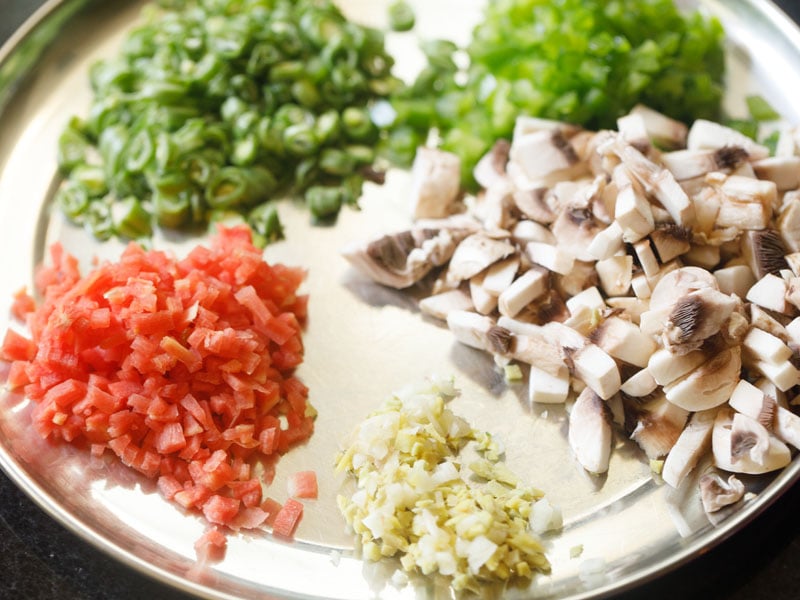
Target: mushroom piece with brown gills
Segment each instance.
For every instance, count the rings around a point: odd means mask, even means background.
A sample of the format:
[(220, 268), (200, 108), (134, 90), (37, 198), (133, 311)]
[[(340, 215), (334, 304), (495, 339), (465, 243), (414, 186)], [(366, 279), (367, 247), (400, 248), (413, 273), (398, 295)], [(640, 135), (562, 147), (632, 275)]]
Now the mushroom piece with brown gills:
[(604, 227), (595, 217), (591, 209), (582, 203), (565, 206), (560, 212), (551, 226), (551, 230), (556, 239), (558, 247), (562, 248), (577, 260), (591, 262), (596, 260), (595, 256), (589, 251), (589, 246), (595, 237)]
[(679, 182), (705, 176), (711, 172), (731, 173), (748, 160), (748, 152), (740, 146), (724, 146), (717, 149), (691, 150), (683, 150), (662, 154), (660, 159)]
[(665, 482), (676, 489), (688, 474), (694, 468), (701, 457), (705, 455), (710, 448), (712, 431), (717, 409), (694, 412), (665, 459), (661, 475)]
[(473, 348), (494, 354), (507, 355), (512, 345), (512, 333), (508, 330), (497, 325), (492, 318), (469, 311), (456, 311), (448, 313), (446, 321), (449, 328), (458, 341)]
[(499, 139), (494, 144), (490, 150), (478, 161), (473, 171), (473, 175), (477, 183), (484, 188), (488, 188), (506, 177), (506, 166), (509, 158), (510, 142), (505, 139)]
[(744, 231), (740, 242), (741, 248), (741, 253), (750, 267), (756, 279), (759, 280), (768, 274), (778, 275), (781, 270), (789, 268), (785, 257), (787, 253), (783, 240), (779, 232), (773, 229), (764, 229), (757, 231)]
[(770, 152), (768, 148), (756, 142), (747, 136), (729, 127), (703, 119), (696, 119), (690, 128), (687, 139), (687, 146), (689, 150), (712, 149), (718, 149), (728, 146), (735, 146), (743, 148), (753, 160), (763, 159), (769, 156)]
[(581, 466), (591, 473), (600, 474), (604, 473), (608, 470), (611, 450), (612, 436), (613, 435), (608, 406), (597, 394), (587, 387), (578, 396), (569, 414), (568, 442)]
[(718, 473), (706, 473), (700, 479), (699, 484), (701, 499), (704, 509), (708, 513), (715, 512), (727, 506), (734, 504), (743, 498), (745, 491), (744, 485), (735, 475), (731, 474), (726, 482)]
[(800, 418), (789, 410), (778, 405), (775, 399), (764, 394), (760, 389), (746, 381), (741, 380), (731, 396), (729, 403), (736, 410), (759, 422), (769, 431), (773, 433), (782, 441), (792, 445), (796, 448), (800, 448)]
[[(562, 129), (557, 128), (550, 130), (543, 130), (524, 134), (514, 137), (509, 154), (510, 162), (521, 169), (522, 173), (531, 181), (545, 180), (549, 177), (556, 176), (556, 180), (566, 180), (574, 178), (571, 172), (580, 162), (579, 156)], [(561, 173), (565, 177), (558, 177)]]
[(657, 394), (655, 398), (642, 405), (635, 401), (629, 400), (625, 402), (626, 430), (630, 432), (630, 438), (637, 442), (649, 459), (658, 459), (667, 455), (674, 446), (683, 431), (689, 416), (689, 412), (671, 403), (661, 394)]
[(719, 332), (735, 310), (741, 305), (741, 300), (710, 288), (695, 291), (680, 298), (676, 301), (664, 325), (662, 333), (662, 342), (670, 351), (676, 354), (684, 354), (700, 347), (704, 341)]
[(781, 469), (791, 462), (791, 454), (789, 448), (755, 420), (727, 407), (722, 407), (716, 417), (712, 434), (712, 450), (715, 464), (718, 468), (735, 473), (759, 474)]
[(460, 193), (461, 177), (461, 161), (457, 155), (438, 149), (423, 146), (418, 148), (411, 170), (412, 181), (411, 200), (411, 214), (414, 219), (429, 218), (443, 218), (451, 213)]
[(692, 234), (691, 229), (671, 224), (658, 226), (649, 236), (660, 261), (663, 265), (687, 252), (691, 249)]
[(515, 252), (515, 246), (506, 239), (498, 239), (491, 237), (485, 233), (479, 232), (468, 236), (459, 243), (452, 255), (447, 269), (446, 280), (450, 285), (456, 285), (471, 278), (495, 263), (508, 257)]
[(426, 228), (416, 228), (406, 231), (381, 236), (371, 241), (351, 243), (340, 252), (355, 268), (375, 281), (384, 285), (399, 289), (410, 287), (424, 278), (431, 270), (444, 264), (451, 258), (459, 242), (468, 234), (468, 230), (443, 228), (438, 230)]
[(554, 321), (546, 324), (542, 327), (546, 339), (552, 344), (559, 347), (563, 358), (567, 365), (577, 378), (594, 391), (603, 399), (608, 399), (618, 392), (621, 386), (621, 378), (618, 366), (614, 359), (598, 346), (590, 341), (578, 332), (563, 324)]

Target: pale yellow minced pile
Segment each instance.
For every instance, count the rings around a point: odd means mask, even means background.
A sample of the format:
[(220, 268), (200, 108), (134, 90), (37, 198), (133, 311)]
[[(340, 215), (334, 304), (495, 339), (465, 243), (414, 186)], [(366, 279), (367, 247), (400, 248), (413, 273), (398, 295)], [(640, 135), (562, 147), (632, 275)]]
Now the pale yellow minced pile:
[[(363, 556), (370, 561), (397, 555), (404, 569), (429, 574), (435, 572), (451, 577), (454, 590), (477, 589), (481, 581), (505, 581), (516, 577), (530, 579), (536, 571), (548, 572), (550, 567), (541, 543), (535, 534), (561, 526), (561, 514), (547, 502), (539, 490), (523, 485), (500, 459), (501, 449), (489, 434), (475, 430), (446, 407), (446, 402), (458, 394), (451, 380), (440, 379), (403, 389), (357, 427), (350, 444), (337, 459), (337, 472), (346, 471), (355, 478), (357, 490), (350, 498), (340, 494), (338, 501), (341, 512), (360, 539)], [(461, 464), (458, 453), (472, 442), (481, 457), (466, 465)]]

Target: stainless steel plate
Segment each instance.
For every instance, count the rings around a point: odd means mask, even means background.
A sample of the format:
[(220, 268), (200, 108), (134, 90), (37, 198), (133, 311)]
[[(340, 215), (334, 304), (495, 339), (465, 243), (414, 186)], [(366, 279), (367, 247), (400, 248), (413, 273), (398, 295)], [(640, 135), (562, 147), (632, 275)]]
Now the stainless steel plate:
[[(408, 173), (392, 171), (385, 186), (368, 188), (361, 211), (344, 210), (335, 228), (311, 227), (307, 215), (288, 202), (280, 206), (288, 240), (267, 248), (266, 260), (309, 267), (306, 289), (311, 295), (306, 361), (299, 371), (320, 414), (312, 441), (283, 457), (270, 495), (284, 500), (287, 475), (301, 469), (316, 469), (320, 480), (320, 498), (309, 502), (294, 543), (279, 542), (266, 534), (231, 534), (226, 560), (208, 569), (195, 565), (193, 543), (204, 530), (204, 523), (163, 500), (150, 483), (120, 467), (99, 466), (71, 447), (44, 443), (28, 427), (30, 407), (22, 396), (0, 394), (0, 465), (13, 480), (55, 518), (115, 558), (180, 589), (208, 598), (295, 597), (330, 598), (450, 597), (447, 586), (435, 579), (415, 579), (402, 587), (391, 583), (394, 563), (362, 563), (336, 509), (335, 497), (345, 486), (332, 472), (333, 457), (352, 428), (394, 390), (433, 373), (454, 375), (463, 395), (453, 403), (453, 409), (481, 428), (497, 433), (505, 443), (509, 465), (561, 507), (565, 518), (564, 530), (548, 540), (552, 574), (536, 577), (530, 588), (507, 590), (506, 597), (584, 598), (608, 596), (662, 574), (716, 544), (762, 511), (800, 476), (798, 461), (775, 477), (747, 481), (757, 496), (714, 526), (704, 515), (692, 485), (674, 492), (654, 480), (644, 458), (633, 443), (618, 440), (607, 477), (588, 477), (575, 463), (567, 446), (563, 409), (527, 407), (523, 387), (507, 385), (486, 356), (455, 343), (447, 330), (420, 315), (411, 296), (378, 287), (352, 272), (336, 252), (346, 242), (408, 225), (405, 202)], [(57, 239), (87, 267), (92, 259), (118, 256), (122, 246), (115, 242), (100, 244), (64, 220), (50, 205), (58, 180), (55, 159), (56, 139), (69, 116), (86, 112), (91, 99), (86, 70), (94, 60), (112, 54), (144, 4), (139, 1), (64, 0), (50, 2), (0, 52), (0, 256), (5, 256), (0, 284), (0, 330), (6, 330), (12, 293), (25, 285), (31, 288), (33, 271)], [(730, 50), (728, 110), (743, 113), (743, 97), (750, 91), (762, 92), (792, 123), (800, 121), (800, 32), (769, 3), (757, 0), (702, 0), (703, 8), (720, 17), (728, 33)], [(418, 0), (415, 4), (421, 36), (445, 36), (464, 42), (482, 10), (480, 0)], [(422, 63), (412, 34), (392, 34), (388, 41), (402, 75), (412, 74)], [(381, 26), (386, 0), (342, 0), (341, 4), (352, 19)], [(603, 559), (605, 576), (587, 586), (579, 575), (586, 559)], [(200, 240), (158, 237), (155, 245), (181, 253)], [(570, 549), (582, 544), (582, 556), (571, 559)]]

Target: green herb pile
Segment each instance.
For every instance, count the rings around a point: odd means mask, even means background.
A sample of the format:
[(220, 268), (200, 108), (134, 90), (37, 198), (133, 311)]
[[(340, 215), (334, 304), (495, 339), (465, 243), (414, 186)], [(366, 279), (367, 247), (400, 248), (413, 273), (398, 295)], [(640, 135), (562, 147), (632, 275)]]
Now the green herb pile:
[(717, 20), (680, 12), (672, 0), (497, 0), (487, 3), (483, 20), (476, 27), (466, 53), (470, 62), (466, 72), (460, 72), (454, 59), (457, 49), (447, 42), (429, 43), (425, 49), (431, 62), (411, 87), (395, 94), (393, 101), (399, 125), (392, 138), (397, 157), (402, 159), (404, 149), (425, 138), (430, 127), (439, 129), (442, 147), (461, 156), (467, 183), (476, 160), (499, 138), (510, 138), (516, 116), (522, 114), (571, 122), (593, 129), (615, 126), (616, 118), (628, 112), (636, 103), (642, 103), (682, 121), (719, 118), (724, 70), (723, 31)]
[(184, 0), (149, 7), (144, 23), (128, 35), (118, 55), (93, 65), (90, 76), (94, 99), (86, 119), (72, 118), (59, 142), (59, 165), (66, 178), (56, 200), (67, 216), (102, 239), (117, 235), (132, 238), (149, 237), (155, 223), (168, 228), (202, 227), (219, 219), (245, 218), (262, 244), (281, 236), (281, 226), (272, 199), (288, 194), (302, 196), (316, 220), (335, 216), (342, 204), (356, 202), (365, 179), (381, 177), (372, 167), (379, 133), (367, 110), (371, 102), (392, 92), (399, 83), (391, 74), (393, 59), (385, 52), (383, 32), (349, 22), (330, 0)]

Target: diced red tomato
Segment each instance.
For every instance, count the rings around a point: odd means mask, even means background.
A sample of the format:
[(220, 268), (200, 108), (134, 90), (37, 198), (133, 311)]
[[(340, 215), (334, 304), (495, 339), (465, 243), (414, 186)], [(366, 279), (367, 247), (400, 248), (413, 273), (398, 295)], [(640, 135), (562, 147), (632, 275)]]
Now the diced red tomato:
[(288, 480), (288, 492), (291, 497), (310, 499), (316, 499), (318, 496), (318, 485), (315, 471), (300, 471), (291, 475)]
[(289, 538), (293, 537), (296, 528), (303, 513), (303, 504), (291, 498), (284, 503), (284, 504), (278, 512), (272, 525), (274, 534), (281, 537)]
[[(116, 262), (99, 263), (83, 278), (76, 259), (56, 243), (50, 249), (50, 263), (37, 271), (35, 280), (44, 300), (38, 308), (25, 289), (16, 294), (13, 313), (28, 324), (30, 338), (9, 329), (0, 348), (0, 359), (10, 362), (7, 385), (21, 389), (36, 404), (31, 414), (36, 431), (44, 437), (81, 443), (99, 458), (107, 448), (126, 465), (157, 481), (162, 494), (185, 508), (202, 512), (211, 523), (239, 527), (256, 527), (280, 514), (277, 507), (262, 499), (262, 484), (270, 483), (275, 471), (274, 457), (311, 436), (314, 420), (306, 415), (308, 390), (292, 373), (303, 357), (302, 326), (306, 317), (307, 296), (297, 294), (306, 272), (299, 268), (267, 264), (252, 243), (248, 228), (221, 228), (208, 247), (197, 246), (181, 261), (162, 251), (147, 251), (132, 242)], [(299, 514), (293, 503), (281, 510), (278, 531), (292, 532)], [(279, 415), (286, 419), (289, 428), (279, 428)], [(263, 466), (255, 471), (252, 464), (263, 459)]]

